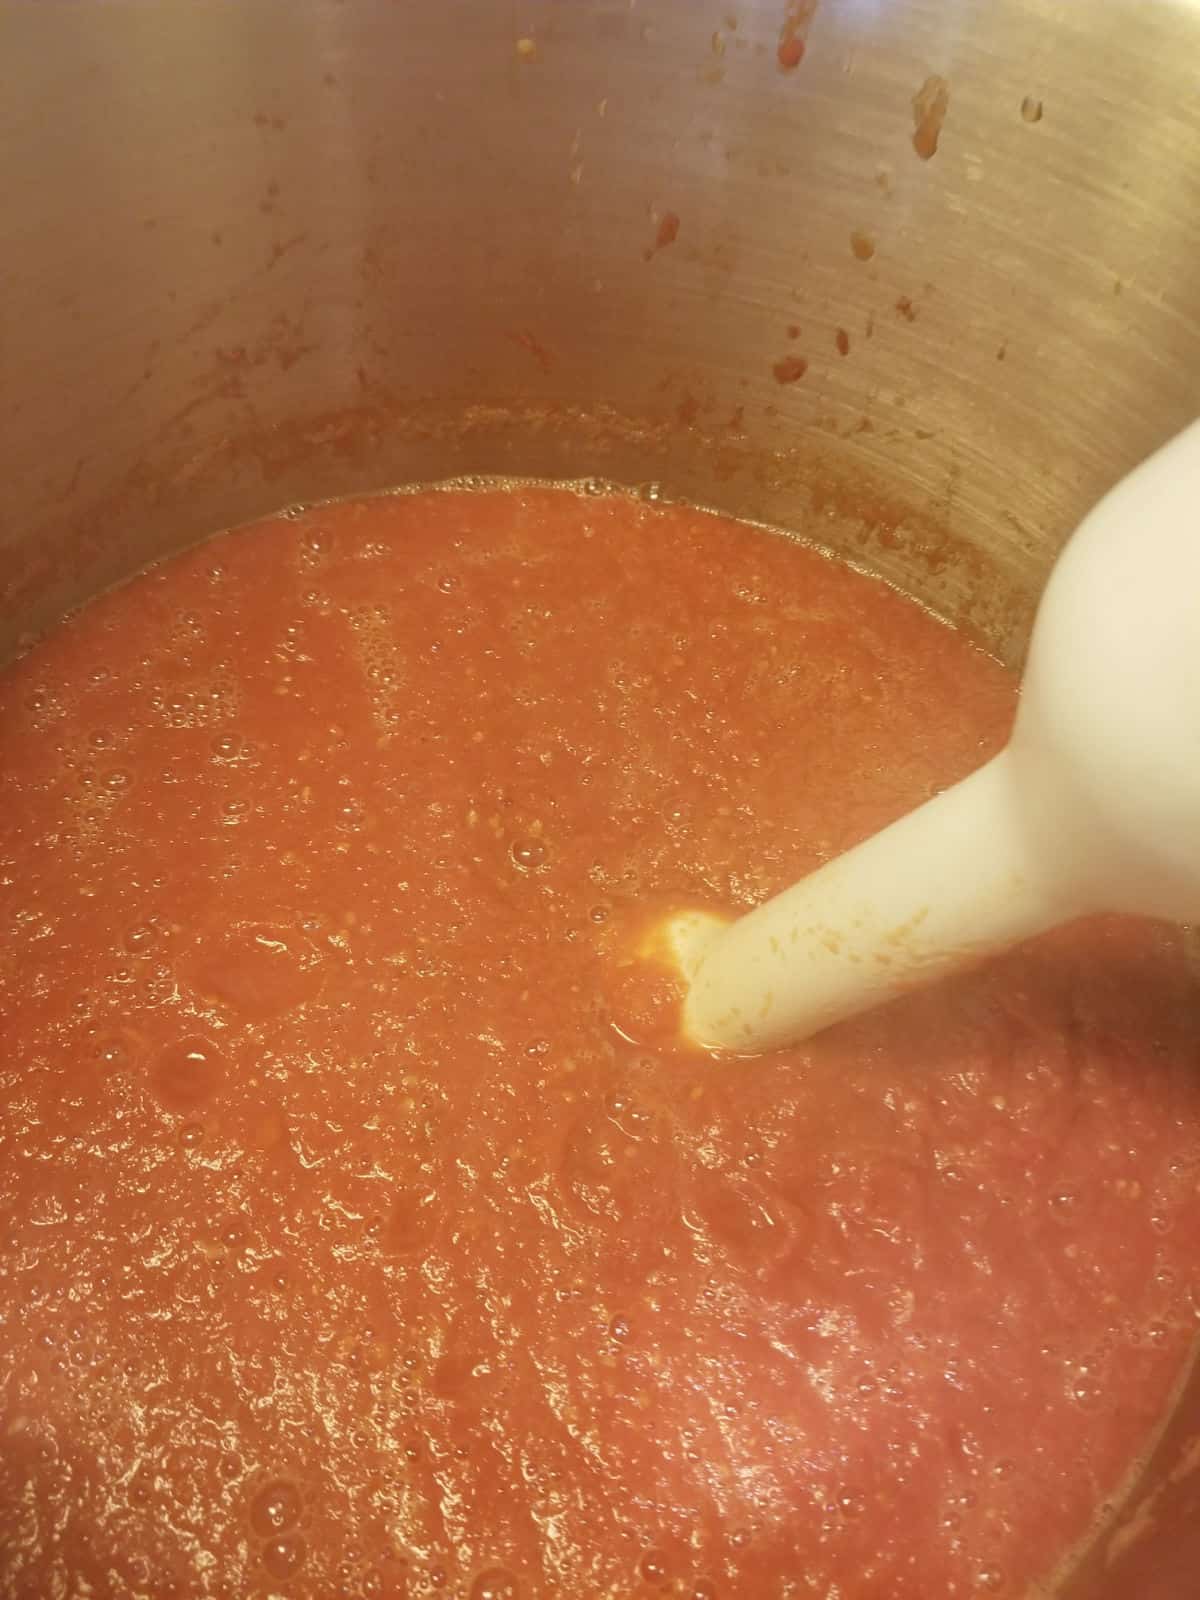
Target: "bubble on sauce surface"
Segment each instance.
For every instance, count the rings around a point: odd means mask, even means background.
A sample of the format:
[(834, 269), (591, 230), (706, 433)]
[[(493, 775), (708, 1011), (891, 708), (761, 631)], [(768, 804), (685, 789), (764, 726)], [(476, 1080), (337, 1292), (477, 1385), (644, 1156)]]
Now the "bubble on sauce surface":
[(159, 1055), (151, 1078), (157, 1097), (166, 1108), (177, 1110), (189, 1110), (201, 1104), (219, 1090), (226, 1076), (227, 1066), (224, 1056), (209, 1040), (199, 1036), (190, 1036), (170, 1046)]
[(301, 1519), (302, 1503), (299, 1491), (293, 1483), (283, 1479), (277, 1479), (268, 1483), (258, 1490), (250, 1504), (250, 1520), (253, 1530), (262, 1538), (277, 1538), (291, 1531)]
[(642, 1579), (647, 1583), (661, 1588), (666, 1586), (671, 1577), (670, 1564), (666, 1555), (662, 1550), (655, 1548), (644, 1553), (639, 1562), (638, 1571)]
[(304, 939), (288, 928), (264, 924), (235, 929), (222, 939), (213, 939), (180, 963), (181, 974), (207, 1002), (232, 1010), (249, 1022), (263, 1022), (293, 1010), (316, 995), (324, 979), (321, 964), (310, 952)]
[(469, 1600), (520, 1600), (520, 1587), (517, 1577), (509, 1569), (501, 1567), (491, 1567), (478, 1575), (474, 1580), (469, 1591)]
[(244, 741), (241, 735), (235, 732), (228, 732), (217, 736), (213, 739), (210, 746), (214, 759), (224, 762), (233, 762), (243, 753)]
[(1099, 1407), (1104, 1397), (1104, 1386), (1091, 1375), (1084, 1373), (1076, 1377), (1070, 1387), (1071, 1397), (1080, 1408), (1087, 1410), (1093, 1410)]
[(290, 1535), (285, 1537), (273, 1539), (263, 1547), (262, 1560), (269, 1573), (277, 1579), (286, 1579), (295, 1575), (303, 1565), (306, 1557), (306, 1544), (299, 1535)]
[(158, 932), (151, 923), (140, 923), (127, 930), (123, 940), (125, 950), (131, 954), (148, 954), (158, 941)]
[(106, 1036), (96, 1040), (92, 1047), (92, 1054), (95, 1061), (106, 1067), (115, 1068), (125, 1065), (130, 1058), (131, 1051), (127, 1040), (118, 1036)]
[(302, 551), (310, 555), (320, 555), (328, 553), (334, 546), (334, 535), (330, 529), (319, 526), (311, 526), (305, 530), (301, 537), (300, 543)]
[(532, 872), (544, 864), (546, 857), (546, 849), (544, 843), (536, 837), (528, 836), (515, 839), (510, 847), (510, 855), (514, 864), (523, 871)]
[(439, 1219), (438, 1192), (432, 1188), (416, 1186), (397, 1191), (380, 1234), (380, 1246), (387, 1254), (410, 1255), (425, 1249), (432, 1240)]
[(368, 824), (369, 818), (366, 808), (361, 800), (353, 796), (341, 800), (334, 810), (334, 825), (345, 832), (361, 832)]

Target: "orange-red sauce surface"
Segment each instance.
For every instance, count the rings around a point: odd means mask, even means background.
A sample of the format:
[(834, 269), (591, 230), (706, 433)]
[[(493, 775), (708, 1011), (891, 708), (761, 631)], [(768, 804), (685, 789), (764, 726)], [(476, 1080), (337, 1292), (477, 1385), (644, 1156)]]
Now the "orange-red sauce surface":
[(646, 904), (750, 905), (968, 771), (1004, 741), (1015, 692), (1003, 671), (904, 598), (794, 543), (688, 510), (535, 489), (390, 497), (318, 509), (218, 539), (94, 603), (26, 657), (0, 685), (0, 1596), (365, 1597), (897, 1600), (1023, 1593), (1083, 1535), (1154, 1432), (1196, 1335), (1200, 1160), (1197, 989), (1174, 935), (1148, 925), (1099, 920), (1044, 940), (987, 971), (764, 1060), (725, 1064), (631, 1045), (617, 1033), (630, 931)]

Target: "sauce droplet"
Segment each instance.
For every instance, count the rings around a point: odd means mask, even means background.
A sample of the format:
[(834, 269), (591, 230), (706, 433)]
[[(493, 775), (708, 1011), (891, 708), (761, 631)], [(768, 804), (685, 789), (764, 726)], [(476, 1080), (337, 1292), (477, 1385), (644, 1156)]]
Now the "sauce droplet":
[(928, 161), (936, 154), (949, 102), (949, 84), (940, 76), (930, 76), (923, 84), (913, 99), (912, 106), (914, 126), (912, 141), (914, 149), (922, 160)]
[(657, 250), (664, 249), (674, 243), (678, 236), (681, 224), (679, 216), (672, 212), (668, 212), (660, 219), (656, 233), (655, 246)]
[(806, 358), (799, 356), (788, 356), (775, 363), (772, 369), (776, 381), (781, 384), (787, 384), (795, 382), (804, 376), (808, 368), (808, 362)]
[(806, 47), (802, 40), (793, 35), (780, 41), (777, 51), (777, 60), (782, 70), (794, 70), (802, 61)]
[(779, 70), (786, 72), (794, 71), (803, 60), (806, 53), (806, 36), (817, 9), (818, 0), (789, 0), (783, 24), (780, 30), (776, 54)]

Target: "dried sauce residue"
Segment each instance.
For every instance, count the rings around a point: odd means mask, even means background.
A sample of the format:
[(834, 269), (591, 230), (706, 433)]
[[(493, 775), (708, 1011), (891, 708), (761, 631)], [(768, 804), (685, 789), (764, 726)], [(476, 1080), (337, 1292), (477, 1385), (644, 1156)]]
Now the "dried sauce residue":
[(930, 76), (912, 100), (914, 127), (912, 139), (913, 146), (920, 159), (927, 161), (936, 154), (949, 102), (949, 85), (943, 77)]
[(866, 262), (874, 256), (876, 247), (871, 237), (860, 230), (854, 230), (850, 236), (850, 244), (851, 250), (856, 259)]
[(781, 384), (789, 384), (797, 381), (803, 377), (808, 369), (808, 362), (803, 356), (787, 356), (776, 362), (772, 369), (776, 381)]
[(670, 246), (677, 240), (681, 225), (679, 216), (672, 212), (665, 212), (659, 220), (654, 244), (643, 251), (645, 261), (650, 261), (657, 252)]
[(675, 213), (667, 213), (662, 218), (659, 224), (656, 237), (656, 248), (661, 249), (673, 243), (678, 236), (680, 225), (680, 218)]
[(527, 351), (537, 361), (543, 372), (550, 373), (552, 362), (550, 354), (533, 333), (526, 331), (511, 331), (506, 335), (511, 341)]
[(850, 350), (850, 341), (848, 333), (844, 328), (838, 328), (835, 337), (835, 346), (840, 356), (844, 357), (848, 355)]
[(789, 0), (780, 33), (777, 51), (777, 61), (781, 71), (791, 71), (799, 66), (805, 55), (807, 35), (820, 0)]
[(916, 321), (918, 313), (910, 297), (901, 295), (895, 302), (895, 309), (898, 314), (910, 323)]

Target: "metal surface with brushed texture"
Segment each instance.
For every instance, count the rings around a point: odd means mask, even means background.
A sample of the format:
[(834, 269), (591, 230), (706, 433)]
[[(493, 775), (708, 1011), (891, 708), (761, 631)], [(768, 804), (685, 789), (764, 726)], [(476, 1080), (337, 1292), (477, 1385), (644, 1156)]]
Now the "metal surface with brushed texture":
[[(787, 525), (806, 521), (816, 485), (872, 484), (887, 508), (822, 491), (823, 532), (962, 611), (1012, 651), (1029, 595), (1075, 517), (1112, 478), (1195, 411), (1200, 400), (1200, 166), (1191, 158), (1200, 130), (1193, 76), (1200, 12), (1190, 5), (824, 0), (797, 70), (782, 72), (775, 56), (785, 8), (771, 0), (708, 13), (680, 0), (491, 6), (483, 3), (131, 3), (7, 8), (1, 16), (10, 90), (0, 107), (5, 287), (0, 441), (8, 490), (2, 561), (10, 626), (43, 617), (172, 543), (289, 500), (469, 468), (660, 477), (667, 489)], [(936, 155), (915, 151), (913, 99), (930, 76), (944, 79), (950, 97)], [(930, 526), (975, 545), (984, 565), (949, 574)], [(995, 575), (1011, 605), (971, 594), (982, 571)], [(654, 248), (674, 216), (677, 237)]]

